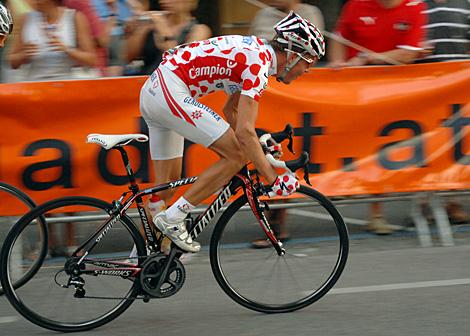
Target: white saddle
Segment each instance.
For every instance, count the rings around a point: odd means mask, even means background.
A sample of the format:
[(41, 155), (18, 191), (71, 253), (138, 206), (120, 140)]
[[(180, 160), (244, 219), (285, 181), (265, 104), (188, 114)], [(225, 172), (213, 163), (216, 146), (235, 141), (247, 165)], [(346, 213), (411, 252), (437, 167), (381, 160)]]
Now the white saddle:
[(135, 140), (139, 142), (144, 142), (148, 141), (148, 136), (141, 134), (121, 134), (115, 135), (93, 134), (88, 134), (86, 143), (93, 143), (97, 144), (101, 146), (105, 149), (108, 150), (114, 147), (124, 146)]

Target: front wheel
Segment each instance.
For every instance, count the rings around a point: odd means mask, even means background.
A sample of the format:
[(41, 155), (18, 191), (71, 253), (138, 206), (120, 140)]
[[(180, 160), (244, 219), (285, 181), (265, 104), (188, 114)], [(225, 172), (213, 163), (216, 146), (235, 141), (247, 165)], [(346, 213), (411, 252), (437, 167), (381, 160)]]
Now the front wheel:
[(279, 256), (261, 228), (253, 213), (247, 205), (247, 197), (243, 195), (232, 203), (222, 215), (215, 226), (210, 245), (210, 258), (212, 270), (217, 281), (226, 294), (238, 303), (250, 309), (266, 313), (277, 313), (290, 312), (308, 306), (323, 297), (334, 285), (340, 276), (346, 264), (349, 246), (347, 229), (341, 216), (335, 207), (325, 196), (310, 188), (302, 186), (288, 199), (271, 198), (267, 200), (269, 210), (265, 209), (266, 217), (276, 235), (280, 238), (286, 251), (285, 255)]

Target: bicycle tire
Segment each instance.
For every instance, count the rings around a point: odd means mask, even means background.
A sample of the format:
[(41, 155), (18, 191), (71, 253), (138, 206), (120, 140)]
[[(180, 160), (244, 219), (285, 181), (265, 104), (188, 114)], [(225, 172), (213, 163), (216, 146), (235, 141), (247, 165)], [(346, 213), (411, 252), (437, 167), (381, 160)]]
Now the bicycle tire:
[[(98, 199), (86, 197), (64, 197), (47, 202), (37, 207), (22, 217), (8, 234), (1, 252), (0, 259), (0, 269), (1, 283), (4, 288), (6, 296), (15, 309), (28, 320), (35, 324), (47, 329), (64, 332), (72, 332), (89, 330), (110, 322), (124, 312), (133, 302), (136, 296), (140, 291), (140, 287), (139, 282), (134, 280), (126, 296), (122, 297), (119, 303), (107, 312), (97, 317), (74, 323), (54, 320), (49, 317), (43, 316), (33, 310), (30, 306), (39, 305), (36, 301), (26, 304), (24, 299), (20, 295), (11, 283), (9, 271), (10, 267), (9, 263), (14, 243), (21, 234), (28, 224), (38, 217), (44, 216), (51, 211), (59, 209), (68, 206), (75, 208), (79, 207), (83, 208), (88, 207), (101, 210), (109, 214), (113, 206), (108, 203)], [(132, 220), (126, 215), (122, 215), (117, 222), (121, 223), (130, 235), (130, 244), (135, 244), (137, 251), (139, 257), (146, 256), (146, 249), (144, 241), (139, 231), (135, 226)], [(49, 285), (58, 278), (57, 277), (62, 271), (56, 273), (55, 277), (49, 276), (45, 282), (52, 288), (58, 288), (63, 289), (59, 286), (55, 287)], [(42, 258), (40, 266), (45, 265), (43, 269), (52, 268), (46, 264), (45, 258)], [(95, 305), (88, 307), (84, 314), (89, 314), (88, 310), (92, 310)], [(108, 237), (113, 229), (109, 229), (103, 237)], [(33, 277), (30, 277), (28, 284), (32, 281)], [(44, 282), (40, 278), (37, 283)], [(19, 290), (24, 290), (25, 285)], [(49, 297), (44, 297), (44, 300), (49, 299)], [(143, 259), (139, 258), (139, 264)], [(44, 306), (49, 306), (44, 302)], [(72, 301), (75, 303), (79, 301)], [(57, 304), (61, 303), (56, 301)]]
[[(19, 200), (23, 204), (29, 209), (33, 209), (36, 205), (34, 201), (25, 193), (19, 189), (9, 184), (0, 181), (0, 193), (5, 192)], [(15, 288), (19, 287), (23, 284), (28, 281), (28, 280), (32, 275), (27, 273), (22, 279), (20, 279), (14, 284)], [(45, 244), (41, 249), (41, 253), (45, 255), (47, 253)], [(4, 294), (3, 288), (0, 284), (0, 295)], [(42, 226), (43, 230), (46, 226)], [(45, 232), (43, 236), (46, 236)]]
[[(306, 204), (311, 200), (316, 209), (313, 215), (324, 219), (318, 219), (328, 232), (337, 233), (338, 237), (328, 242), (328, 239), (312, 239), (302, 238), (285, 243), (286, 256), (279, 256), (271, 245), (267, 252), (251, 248), (242, 233), (238, 233), (239, 238), (229, 238), (233, 235), (234, 227), (247, 227), (247, 220), (242, 217), (239, 211), (241, 207), (247, 204), (247, 198), (244, 194), (234, 201), (224, 212), (216, 224), (211, 238), (210, 249), (210, 259), (212, 271), (218, 283), (224, 292), (237, 303), (249, 309), (265, 313), (280, 313), (291, 312), (308, 306), (320, 299), (332, 288), (339, 278), (346, 264), (349, 248), (348, 231), (340, 214), (333, 204), (325, 196), (311, 188), (302, 185), (297, 192), (303, 196)], [(317, 289), (308, 294), (292, 291), (295, 295), (307, 295), (296, 299), (291, 302), (289, 298), (283, 303), (267, 302), (272, 299), (262, 294), (275, 278), (274, 270), (269, 276), (264, 278), (257, 275), (272, 259), (277, 267), (285, 263), (288, 269), (287, 273), (294, 272), (287, 265), (287, 257), (292, 250), (293, 262), (315, 260), (320, 264), (325, 260), (332, 263), (334, 256), (322, 255), (316, 250), (323, 244), (328, 253), (334, 246), (338, 253), (330, 274), (325, 273), (325, 279)], [(300, 284), (294, 282), (278, 288), (273, 294), (281, 296), (283, 291), (287, 291)], [(299, 273), (305, 273), (311, 269), (314, 276), (314, 266), (309, 263), (307, 267), (303, 267)], [(322, 224), (329, 215), (333, 221), (335, 228), (328, 228), (329, 224)], [(306, 228), (316, 233), (319, 229), (314, 230), (303, 224), (304, 220), (299, 222), (299, 231)], [(254, 284), (259, 278), (262, 286), (257, 289)], [(315, 245), (313, 252), (303, 245)], [(246, 267), (252, 267), (254, 263), (254, 267), (251, 273), (246, 271)], [(301, 248), (303, 252), (295, 254), (293, 250)], [(310, 212), (302, 211), (302, 215), (311, 216)], [(257, 260), (257, 253), (263, 253), (263, 257)], [(262, 296), (258, 299), (251, 299), (249, 296)], [(226, 228), (230, 222), (234, 223), (230, 228)], [(235, 269), (238, 262), (241, 271)], [(307, 286), (309, 286), (311, 278), (307, 278)], [(229, 257), (222, 257), (226, 252)], [(278, 273), (277, 277), (281, 277), (282, 273)], [(222, 238), (226, 243), (221, 243)], [(328, 264), (324, 269), (329, 269)], [(259, 228), (259, 232), (265, 234)], [(323, 213), (317, 212), (322, 209)]]

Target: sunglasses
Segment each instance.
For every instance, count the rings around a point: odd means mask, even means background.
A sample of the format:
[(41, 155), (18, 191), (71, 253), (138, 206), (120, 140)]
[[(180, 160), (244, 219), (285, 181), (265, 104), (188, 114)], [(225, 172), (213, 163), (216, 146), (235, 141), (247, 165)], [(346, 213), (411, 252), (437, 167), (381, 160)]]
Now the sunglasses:
[(305, 61), (309, 64), (310, 64), (314, 63), (317, 59), (317, 57), (312, 55), (305, 51), (306, 52), (300, 53), (289, 49), (285, 49), (285, 51), (296, 54), (299, 57)]

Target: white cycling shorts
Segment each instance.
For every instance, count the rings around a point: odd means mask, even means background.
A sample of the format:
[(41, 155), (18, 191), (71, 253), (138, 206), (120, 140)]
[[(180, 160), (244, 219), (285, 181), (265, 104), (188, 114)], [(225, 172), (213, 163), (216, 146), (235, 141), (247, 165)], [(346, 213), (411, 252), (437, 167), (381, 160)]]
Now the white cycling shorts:
[(184, 138), (196, 143), (209, 147), (225, 133), (230, 126), (224, 119), (211, 109), (193, 98), (188, 88), (180, 78), (165, 66), (160, 65), (157, 69), (147, 80), (141, 89), (140, 98), (140, 111), (149, 128), (150, 152), (152, 160), (167, 160), (183, 156)]

